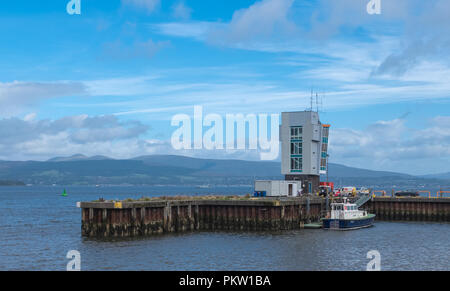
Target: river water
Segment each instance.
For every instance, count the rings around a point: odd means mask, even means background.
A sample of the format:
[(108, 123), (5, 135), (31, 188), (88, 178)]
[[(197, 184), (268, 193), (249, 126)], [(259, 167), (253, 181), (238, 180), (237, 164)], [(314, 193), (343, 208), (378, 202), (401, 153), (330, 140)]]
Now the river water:
[(81, 270), (304, 270), (365, 270), (368, 263), (367, 253), (374, 249), (381, 254), (381, 270), (450, 270), (450, 223), (377, 222), (374, 227), (355, 231), (339, 232), (320, 230), (308, 230), (269, 232), (204, 232), (164, 235), (139, 239), (95, 240), (82, 238), (80, 232), (81, 210), (76, 207), (76, 201), (91, 201), (99, 198), (112, 199), (139, 198), (143, 196), (225, 194), (244, 194), (252, 192), (250, 187), (223, 187), (200, 189), (193, 187), (162, 186), (158, 187), (90, 187), (74, 186), (66, 187), (69, 197), (61, 197), (64, 187), (0, 187), (0, 270), (65, 270), (68, 262), (66, 255), (69, 250), (76, 250), (81, 253)]

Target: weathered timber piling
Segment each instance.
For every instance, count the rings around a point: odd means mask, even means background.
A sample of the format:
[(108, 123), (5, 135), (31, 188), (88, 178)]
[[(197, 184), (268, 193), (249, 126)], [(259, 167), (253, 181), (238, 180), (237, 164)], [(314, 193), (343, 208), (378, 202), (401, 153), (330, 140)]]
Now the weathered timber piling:
[(88, 237), (131, 237), (176, 232), (204, 230), (209, 231), (221, 230), (230, 231), (280, 230), (301, 229), (305, 223), (320, 220), (321, 212), (325, 207), (325, 200), (318, 198), (293, 198), (294, 199), (222, 200), (184, 200), (133, 202), (81, 202), (79, 206), (82, 210), (82, 235)]
[[(269, 230), (290, 230), (303, 228), (304, 224), (313, 221), (318, 221), (325, 210), (329, 208), (327, 199), (315, 197), (272, 199), (268, 198), (231, 200), (227, 199), (207, 200), (162, 200), (127, 202), (81, 202), (79, 205), (82, 210), (82, 235), (88, 237), (132, 237), (175, 232), (194, 231), (246, 231)], [(376, 197), (362, 207), (377, 215), (376, 220), (395, 221), (423, 221), (450, 222), (450, 198), (406, 198)]]
[(376, 197), (365, 205), (364, 208), (370, 212), (376, 214), (376, 220), (393, 221), (425, 221), (446, 222), (450, 222), (450, 198), (433, 198), (419, 197), (403, 198), (381, 197)]

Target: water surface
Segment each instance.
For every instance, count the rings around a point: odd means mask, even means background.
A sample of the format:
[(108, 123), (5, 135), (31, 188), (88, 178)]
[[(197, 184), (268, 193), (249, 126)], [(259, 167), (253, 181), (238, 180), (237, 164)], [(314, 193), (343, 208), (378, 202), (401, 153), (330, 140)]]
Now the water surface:
[(307, 230), (276, 232), (205, 232), (164, 235), (139, 239), (97, 240), (82, 238), (80, 234), (80, 209), (76, 208), (76, 201), (91, 201), (99, 198), (112, 199), (139, 198), (143, 196), (206, 194), (244, 194), (252, 192), (250, 187), (225, 187), (201, 189), (193, 187), (66, 187), (69, 197), (60, 197), (64, 187), (0, 187), (0, 270), (65, 270), (67, 262), (66, 255), (69, 250), (78, 250), (81, 254), (81, 269), (86, 270), (364, 270), (369, 261), (366, 257), (368, 250), (378, 250), (381, 255), (381, 266), (383, 270), (450, 270), (450, 223), (377, 222), (374, 227), (357, 231), (339, 232), (319, 230)]

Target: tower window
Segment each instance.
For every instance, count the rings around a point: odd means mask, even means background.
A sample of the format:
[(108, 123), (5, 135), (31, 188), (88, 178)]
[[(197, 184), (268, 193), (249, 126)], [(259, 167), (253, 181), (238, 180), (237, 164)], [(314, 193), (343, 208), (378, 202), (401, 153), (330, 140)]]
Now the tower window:
[(292, 157), (291, 160), (291, 170), (302, 170), (302, 158), (298, 157)]
[(302, 133), (302, 127), (291, 127), (291, 139), (301, 139), (302, 135), (303, 131)]
[(300, 142), (291, 142), (291, 155), (301, 155), (302, 153), (302, 143)]

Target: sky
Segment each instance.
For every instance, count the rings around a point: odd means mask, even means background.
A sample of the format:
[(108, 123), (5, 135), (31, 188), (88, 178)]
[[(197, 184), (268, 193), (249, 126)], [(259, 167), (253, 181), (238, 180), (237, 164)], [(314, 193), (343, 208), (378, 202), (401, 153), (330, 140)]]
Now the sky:
[(105, 1), (81, 0), (81, 15), (69, 15), (66, 10), (67, 0), (52, 0), (40, 1), (17, 0), (1, 2), (0, 13), (0, 160), (44, 160), (57, 156), (83, 154), (88, 156), (103, 155), (115, 158), (126, 158), (155, 154), (176, 154), (208, 158), (229, 158), (259, 160), (258, 150), (175, 150), (169, 141), (176, 128), (171, 125), (171, 119), (177, 114), (193, 115), (195, 106), (202, 106), (205, 114), (274, 114), (286, 111), (301, 111), (310, 108), (311, 90), (318, 93), (321, 121), (332, 125), (330, 133), (330, 162), (374, 170), (386, 170), (420, 175), (450, 171), (450, 3), (446, 0), (381, 0), (381, 14), (368, 15), (366, 7), (369, 0), (213, 0), (115, 0)]

